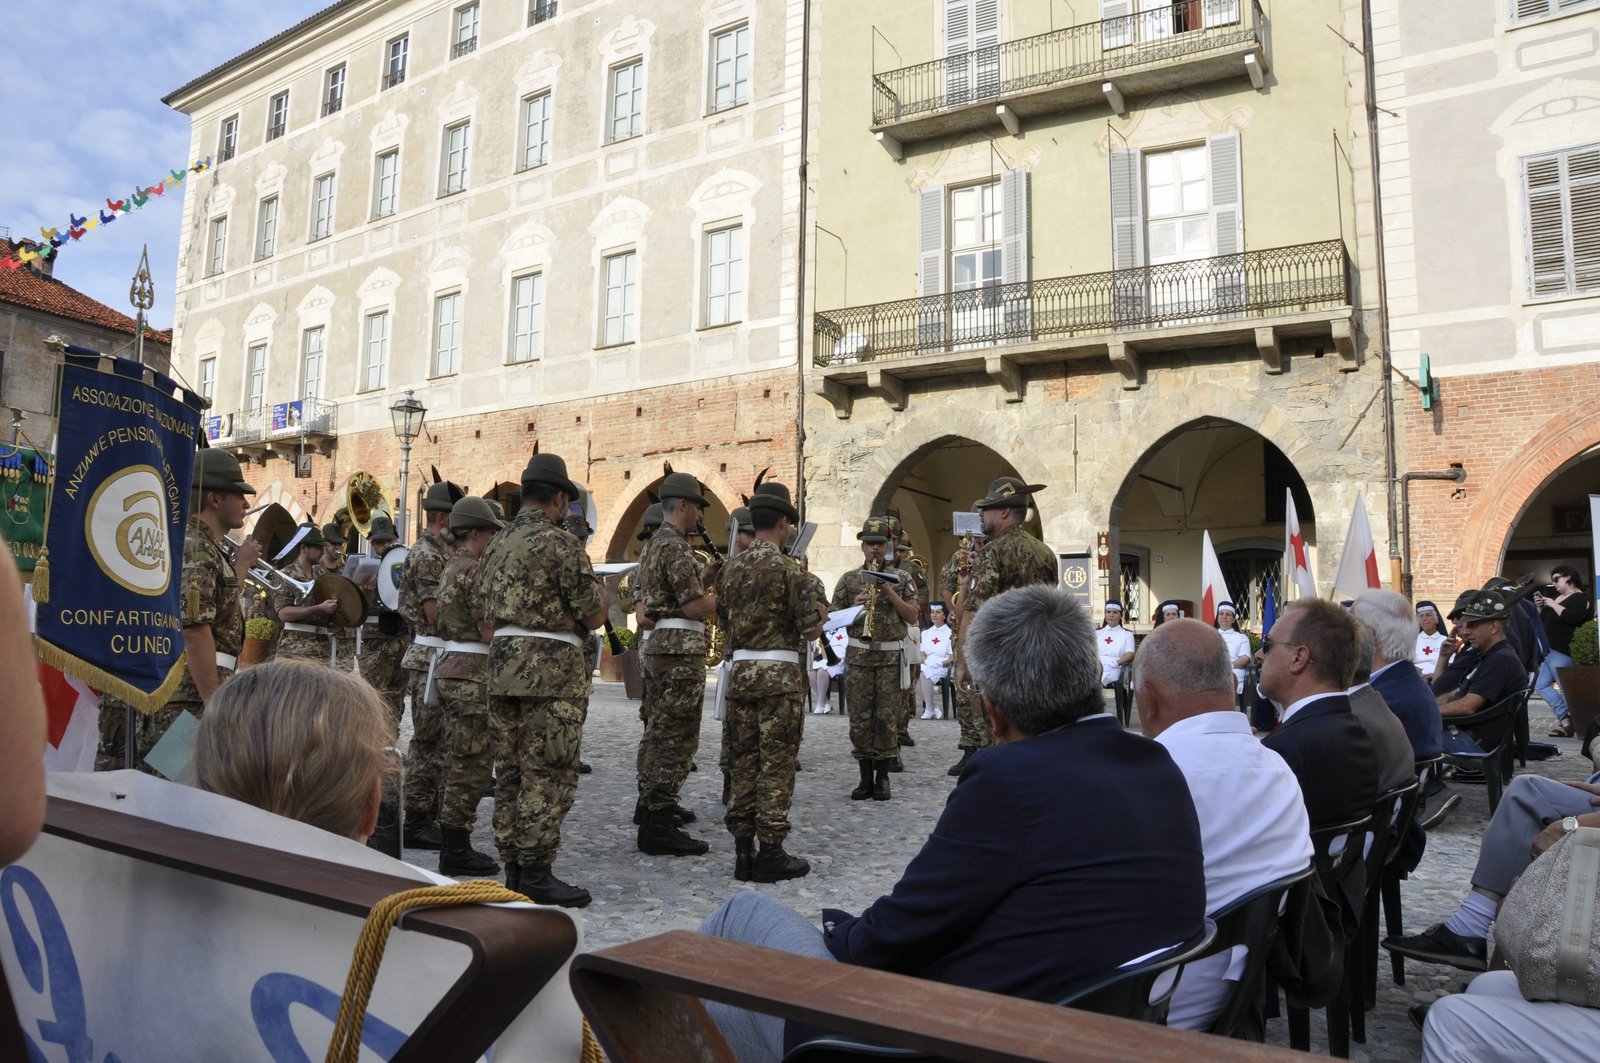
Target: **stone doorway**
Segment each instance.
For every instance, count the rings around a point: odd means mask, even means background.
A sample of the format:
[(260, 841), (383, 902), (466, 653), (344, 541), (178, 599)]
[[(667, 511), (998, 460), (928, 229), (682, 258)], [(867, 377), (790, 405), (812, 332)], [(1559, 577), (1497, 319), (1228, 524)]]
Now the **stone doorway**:
[(1560, 563), (1571, 564), (1584, 574), (1584, 587), (1592, 593), (1595, 583), (1593, 544), (1594, 529), (1591, 520), (1589, 495), (1600, 491), (1600, 445), (1570, 460), (1540, 484), (1522, 508), (1507, 535), (1500, 572), (1507, 578), (1515, 579), (1526, 573), (1535, 573), (1540, 584), (1548, 583), (1550, 567)]

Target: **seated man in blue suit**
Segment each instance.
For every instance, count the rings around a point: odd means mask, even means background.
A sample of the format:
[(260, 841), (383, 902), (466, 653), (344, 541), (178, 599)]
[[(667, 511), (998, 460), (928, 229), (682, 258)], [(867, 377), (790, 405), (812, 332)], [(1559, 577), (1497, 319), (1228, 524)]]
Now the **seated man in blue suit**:
[[(1188, 940), (1201, 929), (1207, 903), (1197, 814), (1184, 776), (1162, 745), (1126, 732), (1100, 702), (1101, 670), (1087, 613), (1062, 587), (1037, 585), (1008, 592), (988, 601), (966, 634), (965, 655), (999, 744), (974, 753), (927, 842), (892, 891), (857, 916), (825, 909), (822, 929), (780, 902), (752, 890), (734, 897), (707, 920), (701, 932), (792, 952), (1046, 1002), (1056, 1002), (1130, 961)], [(708, 1002), (708, 1009), (740, 1061), (778, 1060), (785, 1051), (785, 1023), (774, 1018)]]

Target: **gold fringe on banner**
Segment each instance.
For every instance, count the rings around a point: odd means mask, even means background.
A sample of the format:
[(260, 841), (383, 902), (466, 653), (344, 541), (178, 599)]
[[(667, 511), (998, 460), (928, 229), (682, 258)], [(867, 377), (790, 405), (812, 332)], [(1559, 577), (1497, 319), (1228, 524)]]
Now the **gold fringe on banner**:
[(34, 601), (39, 604), (47, 604), (50, 597), (50, 569), (47, 549), (41, 547), (39, 556), (34, 569), (32, 583)]
[(50, 643), (35, 635), (33, 639), (38, 660), (88, 684), (96, 690), (113, 696), (131, 705), (145, 715), (151, 715), (169, 701), (185, 674), (186, 654), (182, 654), (159, 688), (153, 692), (146, 693), (120, 677), (106, 671)]

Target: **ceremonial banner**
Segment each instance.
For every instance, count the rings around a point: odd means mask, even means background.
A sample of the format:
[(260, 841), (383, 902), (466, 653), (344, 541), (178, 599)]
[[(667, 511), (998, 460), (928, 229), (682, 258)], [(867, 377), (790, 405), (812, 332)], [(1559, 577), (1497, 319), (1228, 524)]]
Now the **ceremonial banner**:
[(1381, 588), (1381, 581), (1375, 547), (1362, 494), (1358, 491), (1352, 512), (1343, 551), (1329, 595), (1335, 597), (1341, 592), (1354, 597), (1367, 590)]
[(182, 641), (180, 598), (182, 555), (203, 399), (138, 363), (69, 345), (59, 379), (57, 472), (49, 498), (45, 524), (45, 545), (35, 569), (32, 594), (38, 606), (35, 639), (40, 659), (149, 713), (164, 704), (181, 677)]
[(1202, 566), (1200, 619), (1206, 623), (1215, 625), (1217, 607), (1221, 602), (1229, 600), (1229, 594), (1220, 564), (1207, 530), (1203, 532), (1202, 549)]
[(33, 571), (43, 540), (44, 519), (50, 474), (50, 456), (24, 446), (16, 446), (0, 451), (0, 500), (4, 503), (6, 520), (0, 526), (19, 570), (25, 574)]
[(1301, 598), (1317, 598), (1315, 580), (1310, 570), (1305, 539), (1301, 529), (1293, 497), (1292, 489), (1286, 488), (1286, 512), (1284, 574), (1285, 597), (1290, 586), (1294, 586)]

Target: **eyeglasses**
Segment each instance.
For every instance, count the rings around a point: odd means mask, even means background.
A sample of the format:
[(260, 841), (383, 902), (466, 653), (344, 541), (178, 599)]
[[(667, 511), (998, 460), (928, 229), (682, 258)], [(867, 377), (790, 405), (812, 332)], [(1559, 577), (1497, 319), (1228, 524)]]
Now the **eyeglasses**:
[(1261, 647), (1260, 651), (1262, 655), (1267, 655), (1276, 645), (1295, 646), (1303, 646), (1307, 645), (1289, 642), (1281, 640), (1275, 640), (1268, 636), (1263, 636), (1261, 642)]

